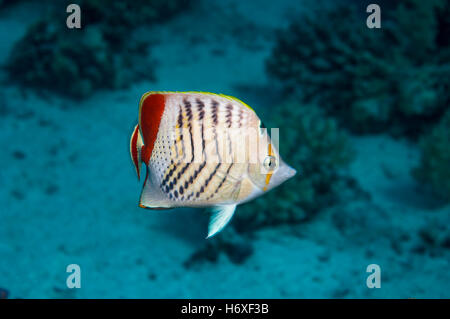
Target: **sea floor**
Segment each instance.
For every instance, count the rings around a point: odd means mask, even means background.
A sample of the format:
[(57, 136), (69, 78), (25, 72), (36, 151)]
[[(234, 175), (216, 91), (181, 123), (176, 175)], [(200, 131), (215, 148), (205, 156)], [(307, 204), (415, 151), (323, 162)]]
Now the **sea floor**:
[[(10, 291), (10, 298), (364, 298), (450, 298), (450, 247), (436, 246), (432, 236), (443, 233), (450, 237), (448, 222), (450, 207), (437, 207), (431, 197), (410, 177), (410, 170), (418, 163), (419, 155), (414, 144), (385, 135), (352, 137), (357, 156), (349, 170), (366, 194), (361, 200), (345, 202), (322, 212), (312, 221), (298, 225), (287, 225), (260, 230), (250, 237), (255, 252), (242, 264), (235, 264), (222, 253), (217, 263), (205, 262), (190, 268), (185, 267), (186, 260), (204, 245), (208, 217), (198, 211), (184, 209), (156, 212), (140, 209), (137, 204), (142, 184), (137, 181), (128, 153), (129, 136), (137, 120), (138, 101), (142, 93), (151, 90), (197, 90), (219, 92), (238, 96), (257, 108), (272, 107), (277, 97), (264, 70), (264, 60), (269, 55), (275, 27), (284, 27), (290, 11), (302, 9), (290, 6), (291, 1), (235, 1), (233, 6), (200, 7), (188, 15), (179, 17), (149, 32), (144, 29), (138, 31), (153, 42), (152, 57), (156, 58), (156, 83), (140, 82), (120, 91), (103, 91), (80, 103), (53, 96), (41, 96), (14, 86), (1, 86), (0, 91), (0, 146), (2, 150), (0, 164), (0, 286)], [(0, 59), (2, 64), (13, 43), (24, 32), (26, 25), (12, 11), (0, 18), (1, 49)], [(66, 267), (69, 263), (81, 265), (82, 288), (70, 290), (66, 288)], [(369, 289), (366, 285), (368, 264), (378, 264), (381, 268), (381, 288)]]

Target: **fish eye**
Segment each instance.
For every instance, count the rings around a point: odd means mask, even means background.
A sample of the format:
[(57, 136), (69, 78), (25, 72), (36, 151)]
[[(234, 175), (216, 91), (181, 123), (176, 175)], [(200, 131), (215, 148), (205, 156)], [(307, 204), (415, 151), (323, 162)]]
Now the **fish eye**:
[(272, 156), (273, 155), (269, 155), (264, 159), (263, 164), (264, 168), (268, 171), (274, 171), (277, 166), (278, 165), (276, 157)]

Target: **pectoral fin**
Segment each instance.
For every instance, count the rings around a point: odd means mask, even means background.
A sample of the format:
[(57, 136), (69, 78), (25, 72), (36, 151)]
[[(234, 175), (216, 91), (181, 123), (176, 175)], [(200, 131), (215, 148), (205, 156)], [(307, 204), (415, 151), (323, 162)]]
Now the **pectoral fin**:
[(222, 230), (228, 223), (231, 219), (234, 213), (235, 209), (237, 205), (235, 203), (230, 205), (223, 205), (214, 207), (213, 212), (210, 218), (208, 229), (208, 236), (205, 238), (210, 238)]

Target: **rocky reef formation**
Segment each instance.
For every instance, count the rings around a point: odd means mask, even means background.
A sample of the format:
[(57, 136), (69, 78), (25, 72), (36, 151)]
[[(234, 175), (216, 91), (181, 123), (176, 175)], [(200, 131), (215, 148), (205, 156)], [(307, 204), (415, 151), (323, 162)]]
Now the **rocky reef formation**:
[(238, 231), (246, 231), (265, 226), (286, 223), (298, 223), (311, 217), (322, 209), (336, 202), (341, 197), (339, 193), (351, 188), (353, 182), (342, 172), (352, 159), (353, 153), (346, 136), (339, 128), (335, 120), (324, 115), (322, 110), (313, 105), (303, 105), (293, 99), (277, 107), (277, 112), (268, 119), (268, 127), (280, 128), (279, 147), (284, 160), (299, 171), (294, 178), (270, 191), (254, 201), (239, 207), (239, 213), (234, 217), (233, 224)]
[(422, 154), (420, 165), (413, 171), (413, 175), (421, 182), (429, 186), (436, 195), (446, 202), (450, 202), (450, 111), (448, 111), (437, 126), (428, 134), (423, 137), (419, 143)]
[(192, 269), (197, 268), (203, 264), (204, 262), (215, 263), (219, 261), (221, 255), (226, 255), (231, 262), (237, 265), (244, 263), (253, 253), (254, 251), (252, 244), (244, 236), (240, 236), (232, 227), (227, 227), (222, 232), (221, 236), (216, 236), (208, 240), (185, 261), (182, 265), (187, 269)]
[(143, 25), (149, 25), (167, 20), (181, 11), (189, 8), (191, 0), (149, 1), (126, 1), (114, 2), (99, 0), (85, 0), (79, 5), (82, 9), (82, 29), (68, 29), (61, 15), (50, 14), (29, 27), (26, 33), (16, 44), (7, 62), (6, 69), (11, 81), (16, 82), (24, 86), (41, 90), (50, 90), (59, 94), (73, 98), (83, 98), (88, 96), (98, 89), (126, 87), (132, 80), (143, 79), (154, 80), (155, 61), (148, 57), (148, 44), (137, 39), (133, 38), (133, 30), (137, 27)]
[(435, 123), (448, 107), (450, 99), (449, 81), (450, 77), (449, 56), (450, 3), (440, 0), (428, 1), (408, 0), (396, 3), (393, 8), (382, 15), (382, 29), (367, 29), (365, 22), (366, 18), (365, 7), (361, 6), (359, 11), (353, 6), (342, 7), (335, 5), (306, 14), (291, 24), (287, 30), (279, 31), (275, 47), (267, 62), (267, 70), (272, 77), (278, 80), (286, 91), (301, 97), (303, 101), (317, 103), (330, 114), (337, 117), (344, 126), (357, 133), (389, 131), (394, 134), (405, 134), (416, 136), (427, 129), (429, 125)]

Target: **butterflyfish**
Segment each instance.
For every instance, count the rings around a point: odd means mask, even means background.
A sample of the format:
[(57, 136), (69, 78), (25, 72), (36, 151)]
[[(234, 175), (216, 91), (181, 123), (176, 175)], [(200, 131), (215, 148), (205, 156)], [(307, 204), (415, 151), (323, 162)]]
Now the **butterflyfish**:
[(130, 139), (130, 154), (139, 179), (142, 174), (142, 164), (145, 164), (145, 179), (139, 202), (140, 207), (154, 209), (164, 209), (180, 207), (212, 207), (212, 212), (208, 228), (207, 238), (216, 234), (225, 227), (232, 217), (237, 205), (247, 202), (274, 188), (295, 175), (296, 170), (287, 165), (281, 158), (267, 130), (253, 109), (239, 99), (221, 94), (198, 92), (166, 92), (152, 91), (144, 94), (140, 99), (138, 121)]

